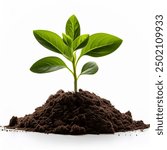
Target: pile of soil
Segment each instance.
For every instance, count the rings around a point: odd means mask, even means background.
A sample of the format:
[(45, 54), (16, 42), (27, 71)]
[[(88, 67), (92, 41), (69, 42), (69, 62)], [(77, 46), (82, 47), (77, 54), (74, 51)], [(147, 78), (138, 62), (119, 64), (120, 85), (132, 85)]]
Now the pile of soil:
[(34, 113), (25, 116), (20, 118), (14, 116), (11, 118), (8, 128), (15, 128), (30, 131), (46, 133), (65, 134), (79, 135), (82, 134), (91, 134), (110, 133), (130, 131), (141, 129), (142, 130), (150, 127), (150, 124), (144, 124), (143, 121), (134, 121), (132, 118), (131, 112), (122, 113), (118, 110), (107, 100), (100, 97), (93, 93), (87, 92), (89, 91), (84, 91), (80, 89), (78, 93), (70, 92), (65, 92), (62, 90), (58, 91), (55, 95), (51, 95), (48, 99), (45, 104), (40, 107), (36, 108)]

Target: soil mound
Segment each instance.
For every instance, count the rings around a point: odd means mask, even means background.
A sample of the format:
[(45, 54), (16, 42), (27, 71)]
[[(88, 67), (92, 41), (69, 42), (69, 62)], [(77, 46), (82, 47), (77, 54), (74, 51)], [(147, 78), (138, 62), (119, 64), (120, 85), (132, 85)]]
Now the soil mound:
[(76, 135), (85, 134), (90, 134), (111, 133), (120, 132), (131, 131), (139, 129), (143, 130), (144, 129), (149, 128), (150, 124), (144, 124), (143, 121), (134, 121), (132, 118), (131, 112), (122, 113), (118, 110), (107, 100), (87, 91), (80, 90), (76, 93), (70, 92), (65, 92), (62, 90), (58, 91), (55, 95), (51, 95), (48, 99), (45, 104), (40, 107), (36, 108), (34, 113), (27, 115), (23, 117), (19, 118), (13, 116), (11, 119), (8, 128), (16, 128), (29, 131), (40, 132), (45, 133), (68, 134)]

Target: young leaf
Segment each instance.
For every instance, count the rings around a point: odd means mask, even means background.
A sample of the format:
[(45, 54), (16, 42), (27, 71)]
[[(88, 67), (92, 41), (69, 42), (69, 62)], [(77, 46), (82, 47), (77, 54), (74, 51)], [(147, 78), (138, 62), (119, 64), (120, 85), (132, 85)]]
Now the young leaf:
[(63, 33), (62, 34), (64, 43), (68, 46), (71, 47), (72, 41), (71, 37)]
[(80, 34), (80, 25), (78, 21), (78, 20), (75, 15), (72, 15), (68, 20), (66, 24), (66, 34), (70, 36), (72, 39), (73, 40), (75, 40)]
[(36, 62), (31, 66), (30, 70), (35, 73), (46, 73), (55, 71), (63, 68), (67, 68), (66, 64), (60, 59), (61, 58), (50, 56), (52, 57), (46, 57), (41, 59)]
[(63, 54), (65, 57), (71, 61), (72, 61), (72, 53), (69, 47), (64, 44), (64, 43), (60, 36), (53, 32), (45, 30), (34, 30), (33, 33), (35, 37), (40, 44), (46, 48), (55, 52)]
[(101, 57), (109, 54), (113, 52), (121, 45), (122, 41), (121, 39), (113, 35), (108, 34), (104, 33), (98, 33), (91, 35), (89, 38), (88, 44), (83, 48), (81, 52), (81, 56), (80, 57), (84, 55), (88, 55), (94, 57)]
[(96, 63), (94, 62), (87, 62), (87, 63), (83, 65), (85, 66), (83, 66), (81, 71), (81, 75), (89, 75), (94, 74), (98, 71), (98, 67)]
[(87, 34), (83, 34), (85, 35), (82, 35), (76, 38), (73, 43), (73, 49), (75, 50), (85, 47), (88, 42), (89, 38), (89, 35)]

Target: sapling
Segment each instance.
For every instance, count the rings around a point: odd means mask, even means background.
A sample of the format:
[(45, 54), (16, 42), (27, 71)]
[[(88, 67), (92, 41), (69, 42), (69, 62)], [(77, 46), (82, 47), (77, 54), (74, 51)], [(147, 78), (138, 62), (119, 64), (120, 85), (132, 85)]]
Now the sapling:
[[(71, 74), (73, 75), (74, 79), (74, 91), (77, 92), (77, 82), (80, 76), (83, 75), (90, 75), (95, 74), (98, 70), (98, 66), (95, 62), (91, 61), (88, 62), (84, 64), (79, 75), (77, 75), (77, 66), (80, 59), (85, 55), (87, 55), (93, 57), (100, 57), (105, 56), (113, 52), (121, 45), (122, 41), (121, 39), (113, 35), (105, 33), (96, 33), (91, 35), (87, 34), (80, 35), (80, 25), (78, 20), (75, 15), (72, 15), (67, 21), (65, 29), (65, 33), (62, 34), (62, 38), (57, 34), (51, 31), (45, 30), (34, 30), (33, 33), (36, 39), (41, 45), (50, 50), (57, 53), (62, 55), (68, 60), (72, 63), (72, 67), (67, 66), (64, 60), (63, 60), (58, 57), (52, 56), (43, 58), (34, 63), (30, 69), (32, 72), (37, 73), (46, 73), (56, 71), (61, 69), (64, 68), (68, 69)], [(76, 51), (81, 49), (79, 56), (78, 54), (77, 56)]]

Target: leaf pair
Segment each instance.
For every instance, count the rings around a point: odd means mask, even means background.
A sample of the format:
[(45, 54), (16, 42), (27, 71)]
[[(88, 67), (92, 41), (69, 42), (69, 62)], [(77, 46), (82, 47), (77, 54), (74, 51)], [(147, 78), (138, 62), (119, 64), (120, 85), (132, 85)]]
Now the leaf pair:
[(68, 20), (66, 24), (66, 34), (63, 34), (63, 40), (66, 44), (68, 46), (72, 48), (73, 50), (74, 51), (81, 48), (85, 47), (88, 41), (89, 37), (89, 35), (88, 34), (80, 35), (80, 25), (78, 20), (75, 15), (72, 15)]
[(71, 37), (70, 37), (67, 35), (63, 33), (62, 36), (63, 36), (63, 40), (65, 44), (73, 49), (73, 51), (75, 51), (79, 49), (84, 47), (84, 45), (85, 47), (87, 43), (89, 38), (89, 35), (87, 34), (82, 35), (78, 37), (73, 41), (72, 41)]
[[(34, 72), (34, 69), (36, 73), (46, 73), (56, 71), (60, 69), (65, 68), (69, 69), (65, 63), (59, 58), (57, 57), (52, 56), (50, 57), (46, 57), (39, 60), (35, 63), (34, 62), (33, 66), (29, 69)], [(89, 62), (85, 64), (82, 69), (80, 75), (89, 74), (94, 74), (98, 71), (98, 67), (96, 63), (94, 62)]]

